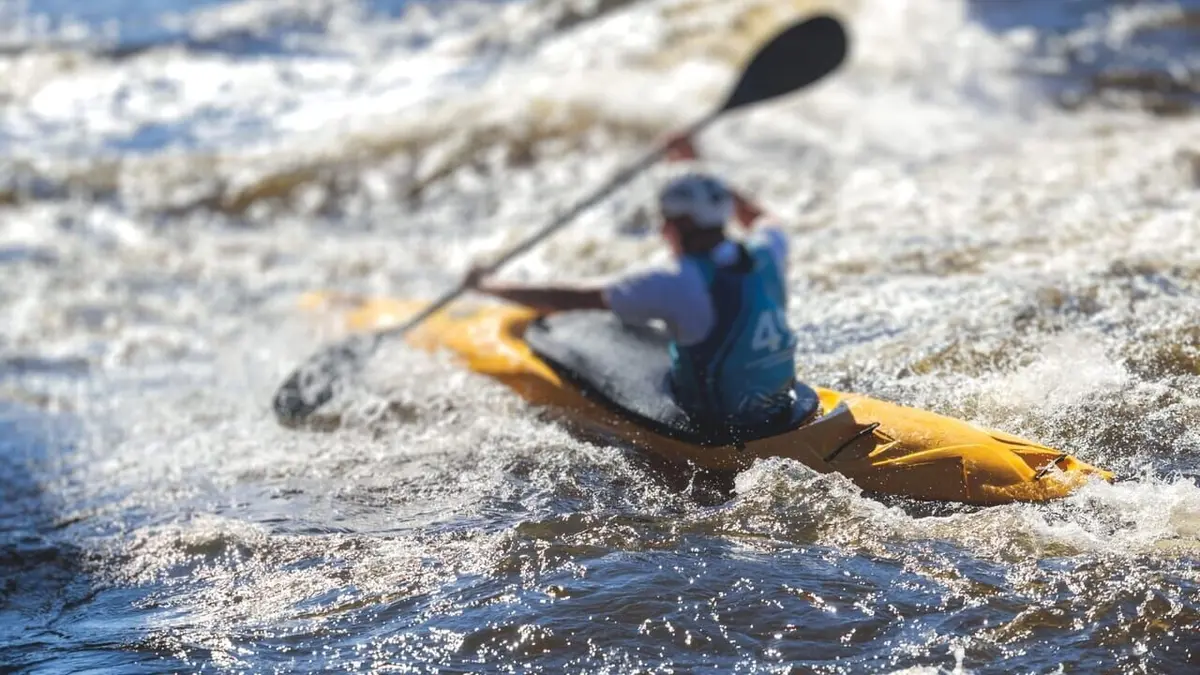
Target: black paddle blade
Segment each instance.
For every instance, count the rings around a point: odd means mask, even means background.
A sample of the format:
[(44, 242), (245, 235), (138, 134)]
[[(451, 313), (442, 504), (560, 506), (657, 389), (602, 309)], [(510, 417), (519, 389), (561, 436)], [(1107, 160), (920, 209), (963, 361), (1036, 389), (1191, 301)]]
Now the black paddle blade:
[(848, 37), (840, 21), (830, 16), (818, 16), (794, 25), (775, 36), (767, 45), (761, 48), (744, 72), (736, 87), (721, 110), (728, 111), (784, 95), (811, 84), (835, 71), (845, 59), (848, 49)]
[(374, 336), (355, 336), (349, 339), (330, 346), (316, 353), (290, 375), (279, 388), (273, 400), (273, 409), (280, 424), (289, 427), (301, 426), (314, 412), (334, 398), (336, 386), (359, 373), (378, 345), (378, 339)]

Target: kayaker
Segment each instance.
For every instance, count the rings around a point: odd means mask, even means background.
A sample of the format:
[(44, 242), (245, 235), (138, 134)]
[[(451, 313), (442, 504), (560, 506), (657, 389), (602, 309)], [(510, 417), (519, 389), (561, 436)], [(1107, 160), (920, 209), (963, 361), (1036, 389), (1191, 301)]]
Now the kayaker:
[[(481, 267), (473, 269), (466, 278), (467, 285), (483, 293), (547, 313), (606, 308), (630, 325), (662, 320), (671, 336), (672, 388), (676, 400), (693, 417), (747, 428), (769, 423), (790, 412), (793, 401), (795, 337), (786, 317), (786, 266), (789, 245), (785, 233), (766, 217), (763, 210), (713, 176), (691, 173), (669, 181), (659, 192), (658, 205), (662, 220), (661, 233), (673, 252), (676, 264), (672, 267), (627, 275), (605, 286), (520, 286), (487, 280)], [(683, 137), (672, 140), (668, 157), (674, 161), (695, 160), (698, 156), (690, 139)], [(727, 237), (725, 227), (734, 218), (750, 234), (739, 241)]]

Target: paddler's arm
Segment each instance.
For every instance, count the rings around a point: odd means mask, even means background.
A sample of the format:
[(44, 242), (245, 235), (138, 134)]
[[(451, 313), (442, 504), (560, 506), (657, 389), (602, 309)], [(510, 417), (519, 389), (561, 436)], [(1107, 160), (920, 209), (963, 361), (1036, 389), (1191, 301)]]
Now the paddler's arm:
[(766, 213), (763, 209), (756, 204), (750, 201), (732, 187), (726, 182), (727, 189), (729, 189), (735, 201), (735, 216), (742, 227), (748, 231), (752, 229), (756, 223), (758, 223)]
[(566, 311), (592, 309), (607, 309), (603, 289), (599, 288), (576, 286), (522, 286), (499, 283), (485, 279), (483, 270), (473, 269), (467, 276), (465, 285), (479, 292), (504, 300), (529, 307), (541, 313), (550, 313)]

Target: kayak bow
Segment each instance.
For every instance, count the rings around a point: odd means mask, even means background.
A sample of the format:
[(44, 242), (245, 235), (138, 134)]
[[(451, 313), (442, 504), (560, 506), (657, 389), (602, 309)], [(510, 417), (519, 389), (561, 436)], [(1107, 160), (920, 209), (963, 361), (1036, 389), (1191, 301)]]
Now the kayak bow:
[[(814, 412), (796, 425), (777, 434), (751, 440), (703, 442), (650, 425), (637, 414), (620, 407), (535, 351), (525, 337), (539, 316), (524, 308), (502, 305), (485, 305), (443, 311), (406, 337), (411, 345), (428, 350), (448, 350), (472, 371), (495, 378), (535, 405), (543, 406), (584, 431), (621, 444), (633, 446), (667, 462), (723, 472), (742, 471), (759, 458), (780, 457), (796, 460), (820, 472), (840, 472), (867, 492), (928, 500), (984, 505), (1044, 501), (1064, 497), (1092, 478), (1112, 479), (1112, 473), (1089, 465), (1068, 454), (1018, 437), (951, 418), (858, 395), (819, 388), (802, 388), (815, 394)], [(308, 306), (344, 309), (347, 328), (356, 333), (397, 324), (425, 307), (424, 303), (391, 299), (350, 299), (318, 294), (308, 297)]]

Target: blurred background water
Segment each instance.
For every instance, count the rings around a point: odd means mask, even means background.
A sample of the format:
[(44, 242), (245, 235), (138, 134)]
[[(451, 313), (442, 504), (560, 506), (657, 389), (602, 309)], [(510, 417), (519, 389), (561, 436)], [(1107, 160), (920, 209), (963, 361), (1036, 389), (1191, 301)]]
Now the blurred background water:
[[(1199, 283), (1200, 125), (1195, 115), (1200, 3), (1075, 0), (640, 1), (0, 0), (0, 535), (0, 672), (1188, 672), (1200, 666), (1200, 377)], [(794, 238), (791, 280), (803, 378), (971, 420), (1064, 448), (1123, 477), (1052, 505), (926, 509), (864, 497), (849, 481), (776, 460), (742, 473), (727, 501), (666, 484), (623, 450), (578, 442), (499, 386), (401, 348), (388, 355), (377, 384), (411, 413), (402, 423), (304, 435), (277, 428), (267, 405), (279, 379), (337, 330), (336, 317), (301, 311), (299, 297), (312, 290), (427, 298), (456, 282), (469, 263), (527, 235), (662, 134), (709, 109), (762, 38), (800, 15), (833, 8), (849, 23), (856, 43), (849, 67), (814, 90), (723, 121), (699, 140), (709, 168), (727, 175), (785, 218)], [(653, 172), (505, 271), (522, 279), (600, 277), (663, 254), (645, 214), (659, 176)]]

